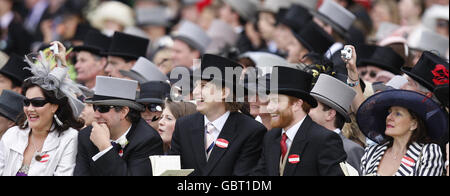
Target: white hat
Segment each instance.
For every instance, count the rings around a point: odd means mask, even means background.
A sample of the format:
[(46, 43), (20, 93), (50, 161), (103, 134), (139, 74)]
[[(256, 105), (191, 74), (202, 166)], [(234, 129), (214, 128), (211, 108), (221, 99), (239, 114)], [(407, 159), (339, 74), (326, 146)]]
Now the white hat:
[(133, 10), (127, 5), (123, 3), (116, 1), (108, 1), (100, 4), (88, 17), (89, 20), (94, 27), (100, 29), (104, 29), (104, 22), (107, 20), (111, 20), (116, 22), (120, 24), (125, 27), (134, 26), (135, 22)]
[(447, 21), (448, 23), (449, 19), (449, 5), (445, 6), (441, 5), (433, 5), (433, 6), (427, 9), (424, 14), (422, 18), (422, 24), (428, 28), (434, 31), (436, 30), (436, 23), (438, 19), (442, 19)]
[(212, 41), (211, 39), (205, 31), (199, 26), (198, 25), (186, 20), (181, 23), (181, 24), (177, 32), (174, 33), (174, 39), (176, 39), (181, 40), (185, 42), (189, 45), (198, 50), (203, 54), (211, 42)]

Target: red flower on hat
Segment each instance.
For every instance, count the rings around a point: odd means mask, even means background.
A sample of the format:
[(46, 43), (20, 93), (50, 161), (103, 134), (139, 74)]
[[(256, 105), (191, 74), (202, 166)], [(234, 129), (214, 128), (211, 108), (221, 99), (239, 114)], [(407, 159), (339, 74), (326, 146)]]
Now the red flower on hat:
[(437, 66), (436, 64), (434, 71), (433, 69), (432, 73), (434, 76), (433, 81), (435, 85), (438, 85), (449, 84), (449, 72), (447, 68), (443, 65), (442, 64), (438, 64)]

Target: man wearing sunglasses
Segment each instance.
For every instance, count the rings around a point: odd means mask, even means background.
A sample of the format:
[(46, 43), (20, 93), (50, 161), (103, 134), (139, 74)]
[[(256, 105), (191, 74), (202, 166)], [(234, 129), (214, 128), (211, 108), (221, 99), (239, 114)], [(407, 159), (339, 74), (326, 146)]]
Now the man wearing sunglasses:
[(150, 126), (156, 130), (160, 129), (158, 123), (164, 109), (164, 102), (166, 98), (169, 98), (170, 94), (170, 86), (167, 82), (161, 81), (151, 81), (146, 83), (141, 84), (140, 98), (136, 101), (141, 104), (145, 107), (145, 111), (141, 112), (141, 116)]
[(138, 83), (135, 81), (123, 79), (98, 76), (96, 81), (95, 94), (93, 98), (86, 100), (86, 103), (93, 104), (95, 115), (95, 121), (92, 126), (80, 131), (78, 142), (78, 151), (74, 175), (79, 176), (152, 176), (152, 171), (149, 156), (163, 154), (163, 147), (162, 140), (157, 131), (151, 127), (140, 117), (140, 113), (143, 109), (142, 105), (135, 102)]

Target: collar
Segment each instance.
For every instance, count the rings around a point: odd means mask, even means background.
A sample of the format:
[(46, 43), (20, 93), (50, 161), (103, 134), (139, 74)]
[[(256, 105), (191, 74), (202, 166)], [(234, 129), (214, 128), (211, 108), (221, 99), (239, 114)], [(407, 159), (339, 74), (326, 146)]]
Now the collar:
[(227, 120), (230, 115), (230, 112), (228, 111), (220, 117), (214, 121), (212, 122), (208, 120), (206, 116), (204, 116), (204, 126), (206, 127), (207, 124), (211, 122), (218, 131), (221, 131), (225, 124)]
[(116, 140), (112, 142), (114, 142), (121, 145), (122, 148), (126, 148), (125, 147), (128, 143), (128, 141), (126, 137), (129, 132), (131, 129), (132, 125), (130, 125), (130, 126), (126, 132), (120, 137)]
[(14, 16), (13, 12), (9, 12), (7, 13), (0, 18), (1, 19), (0, 22), (0, 27), (3, 29), (9, 28), (8, 27), (14, 18)]
[(282, 134), (286, 133), (286, 134), (289, 139), (289, 140), (293, 141), (293, 140), (297, 133), (300, 127), (306, 118), (306, 115), (302, 120), (297, 123), (289, 129), (287, 130), (282, 129)]
[(338, 128), (333, 131), (333, 132), (337, 133), (339, 136), (341, 132), (342, 131)]

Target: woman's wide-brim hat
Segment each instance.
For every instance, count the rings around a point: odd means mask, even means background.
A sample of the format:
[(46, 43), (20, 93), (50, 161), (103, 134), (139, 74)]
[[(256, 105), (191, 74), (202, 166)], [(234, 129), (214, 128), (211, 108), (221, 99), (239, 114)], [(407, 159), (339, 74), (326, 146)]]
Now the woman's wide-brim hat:
[(427, 134), (432, 140), (439, 141), (445, 134), (443, 133), (448, 132), (448, 117), (438, 104), (431, 99), (417, 92), (404, 90), (388, 90), (374, 95), (368, 98), (360, 107), (357, 113), (357, 120), (360, 130), (370, 139), (378, 143), (382, 142), (385, 138), (386, 123), (386, 119), (388, 115), (388, 111), (390, 107), (396, 106), (405, 108), (414, 113), (425, 122), (427, 130)]

